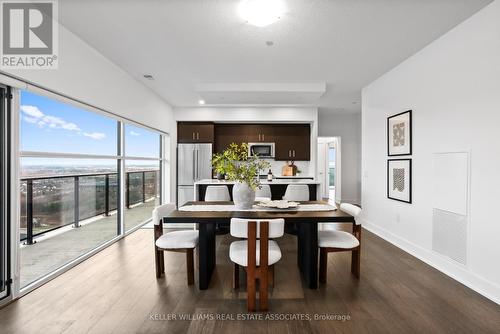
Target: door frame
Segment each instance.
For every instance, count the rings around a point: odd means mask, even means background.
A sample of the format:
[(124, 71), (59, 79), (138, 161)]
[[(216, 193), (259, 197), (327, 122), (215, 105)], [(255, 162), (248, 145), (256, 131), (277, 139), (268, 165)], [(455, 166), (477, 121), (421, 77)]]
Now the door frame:
[(2, 129), (0, 140), (0, 151), (2, 155), (0, 159), (0, 176), (1, 180), (0, 199), (0, 225), (2, 241), (2, 248), (0, 251), (0, 270), (1, 274), (0, 278), (4, 287), (3, 291), (0, 291), (0, 305), (12, 298), (12, 281), (11, 235), (11, 195), (11, 168), (10, 164), (11, 160), (11, 109), (12, 97), (11, 88), (4, 85), (0, 85), (2, 93), (0, 120), (0, 125)]
[[(320, 175), (320, 168), (318, 168), (317, 177), (318, 180), (323, 183), (323, 193), (330, 187), (325, 186), (329, 181), (329, 169), (328, 150), (332, 142), (335, 147), (336, 151), (335, 168), (335, 197), (334, 201), (337, 203), (341, 203), (341, 137), (337, 136), (322, 136), (318, 138), (318, 146), (323, 143), (325, 149), (322, 155), (326, 157), (323, 167), (325, 171), (324, 175)], [(328, 193), (322, 196), (326, 198)], [(318, 167), (319, 165), (319, 155), (318, 157)]]

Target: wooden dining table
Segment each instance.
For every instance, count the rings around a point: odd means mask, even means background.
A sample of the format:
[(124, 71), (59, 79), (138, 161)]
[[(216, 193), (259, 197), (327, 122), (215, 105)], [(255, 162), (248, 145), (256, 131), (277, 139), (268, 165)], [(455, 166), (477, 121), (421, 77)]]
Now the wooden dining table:
[[(182, 223), (196, 223), (199, 231), (198, 259), (199, 267), (199, 290), (208, 289), (213, 271), (216, 264), (216, 237), (215, 228), (217, 223), (230, 223), (231, 218), (240, 218), (260, 220), (283, 218), (286, 224), (292, 224), (296, 225), (298, 247), (297, 260), (300, 271), (308, 287), (315, 290), (318, 286), (318, 223), (352, 223), (354, 232), (362, 227), (355, 224), (354, 217), (338, 209), (329, 211), (299, 211), (295, 210), (267, 211), (256, 210), (248, 211), (239, 211), (234, 206), (234, 210), (228, 211), (211, 210), (207, 211), (188, 211), (174, 210), (163, 218), (164, 225)], [(233, 202), (221, 202), (191, 201), (182, 206), (195, 206), (218, 205), (231, 205)], [(301, 204), (328, 204), (328, 203), (320, 201), (301, 202)]]

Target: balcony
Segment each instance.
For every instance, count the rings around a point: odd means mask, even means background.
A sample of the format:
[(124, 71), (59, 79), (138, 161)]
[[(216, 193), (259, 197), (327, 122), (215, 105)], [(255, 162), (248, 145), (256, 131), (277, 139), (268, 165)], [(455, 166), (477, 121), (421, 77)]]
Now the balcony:
[[(99, 174), (85, 174), (21, 178), (21, 228), (20, 233), (21, 251), (21, 286), (25, 286), (33, 281), (50, 273), (69, 262), (99, 246), (118, 235), (117, 202), (117, 173), (101, 173)], [(159, 203), (159, 170), (140, 170), (126, 173), (125, 192), (124, 230), (127, 231), (147, 221), (151, 216), (152, 209)]]

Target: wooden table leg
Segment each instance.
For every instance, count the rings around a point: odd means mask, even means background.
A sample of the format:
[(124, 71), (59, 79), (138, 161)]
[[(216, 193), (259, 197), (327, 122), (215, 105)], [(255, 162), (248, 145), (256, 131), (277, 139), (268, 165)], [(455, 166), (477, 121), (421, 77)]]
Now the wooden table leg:
[(318, 289), (318, 224), (313, 222), (308, 222), (306, 223), (299, 223), (299, 232), (301, 240), (301, 247), (300, 251), (302, 254), (302, 273), (309, 288), (314, 289)]
[(199, 289), (204, 290), (208, 289), (210, 281), (216, 262), (215, 234), (215, 223), (199, 223), (199, 241), (198, 252), (199, 274)]

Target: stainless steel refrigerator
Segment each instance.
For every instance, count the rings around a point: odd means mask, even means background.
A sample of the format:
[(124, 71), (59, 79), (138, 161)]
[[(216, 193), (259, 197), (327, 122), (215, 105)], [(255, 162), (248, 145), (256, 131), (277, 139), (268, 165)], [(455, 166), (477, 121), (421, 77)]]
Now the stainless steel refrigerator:
[(211, 161), (212, 153), (212, 144), (178, 144), (177, 153), (177, 205), (181, 206), (188, 201), (194, 200), (194, 182), (204, 179), (212, 179), (212, 173)]

